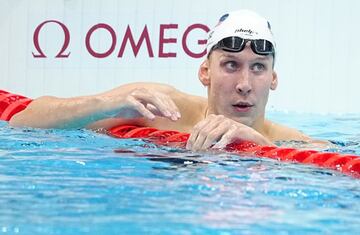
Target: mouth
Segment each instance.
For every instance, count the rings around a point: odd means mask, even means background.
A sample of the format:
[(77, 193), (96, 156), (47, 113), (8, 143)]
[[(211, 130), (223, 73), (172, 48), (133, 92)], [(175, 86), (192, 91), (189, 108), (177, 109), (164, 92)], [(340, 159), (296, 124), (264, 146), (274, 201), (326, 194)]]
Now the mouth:
[(238, 113), (239, 112), (243, 112), (241, 113), (249, 112), (254, 105), (250, 103), (246, 102), (239, 102), (237, 103), (233, 105), (232, 105)]

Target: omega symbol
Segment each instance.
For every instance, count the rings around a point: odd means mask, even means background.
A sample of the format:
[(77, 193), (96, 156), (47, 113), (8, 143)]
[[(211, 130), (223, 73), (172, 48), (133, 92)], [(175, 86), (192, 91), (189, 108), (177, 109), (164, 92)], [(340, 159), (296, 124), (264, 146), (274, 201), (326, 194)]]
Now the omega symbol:
[(62, 23), (56, 20), (49, 20), (45, 21), (39, 25), (37, 27), (34, 32), (33, 38), (33, 42), (35, 47), (38, 54), (35, 54), (33, 51), (32, 54), (34, 58), (47, 58), (47, 56), (45, 55), (40, 47), (39, 40), (39, 34), (43, 26), (48, 23), (55, 23), (59, 25), (60, 25), (63, 30), (64, 34), (64, 41), (63, 45), (61, 49), (55, 57), (56, 58), (65, 58), (69, 57), (70, 53), (70, 52), (67, 54), (65, 54), (65, 50), (66, 50), (69, 44), (70, 40), (70, 33), (67, 27)]

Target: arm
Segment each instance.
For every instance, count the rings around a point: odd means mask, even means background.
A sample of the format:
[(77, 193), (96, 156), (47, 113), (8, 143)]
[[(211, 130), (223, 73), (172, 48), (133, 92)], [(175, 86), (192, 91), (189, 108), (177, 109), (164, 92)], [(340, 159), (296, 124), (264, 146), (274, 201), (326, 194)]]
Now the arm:
[(127, 84), (101, 94), (71, 98), (59, 98), (47, 96), (36, 99), (24, 110), (11, 118), (10, 125), (15, 126), (26, 126), (42, 128), (83, 128), (94, 122), (104, 119), (113, 117), (130, 118), (144, 117), (152, 120), (156, 115), (166, 117), (172, 120), (176, 120), (179, 118), (178, 109), (167, 94), (171, 94), (175, 89), (166, 85), (151, 83), (134, 83)]

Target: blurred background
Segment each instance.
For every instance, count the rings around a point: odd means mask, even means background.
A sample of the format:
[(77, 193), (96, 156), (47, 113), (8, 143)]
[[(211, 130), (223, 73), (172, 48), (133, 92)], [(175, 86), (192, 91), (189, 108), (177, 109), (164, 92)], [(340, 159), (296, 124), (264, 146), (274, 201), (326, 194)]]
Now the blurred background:
[[(0, 88), (15, 93), (21, 94), (34, 98), (44, 95), (66, 97), (98, 93), (128, 82), (145, 81), (167, 83), (189, 93), (206, 96), (206, 89), (198, 82), (197, 73), (198, 67), (204, 58), (206, 31), (216, 25), (220, 17), (226, 12), (243, 8), (254, 10), (269, 20), (277, 43), (277, 55), (275, 68), (279, 77), (279, 85), (277, 90), (270, 93), (268, 109), (286, 111), (308, 113), (359, 113), (360, 88), (360, 49), (359, 45), (360, 1), (352, 0), (231, 0), (216, 1), (202, 0), (137, 0), (131, 1), (107, 0), (0, 0)], [(58, 55), (63, 47), (64, 51)]]

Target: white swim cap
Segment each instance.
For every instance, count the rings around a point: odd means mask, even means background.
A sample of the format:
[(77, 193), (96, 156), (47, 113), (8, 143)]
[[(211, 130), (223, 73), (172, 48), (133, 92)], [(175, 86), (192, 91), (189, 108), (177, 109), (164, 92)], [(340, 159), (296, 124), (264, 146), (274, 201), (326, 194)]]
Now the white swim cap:
[(208, 35), (207, 48), (207, 56), (212, 48), (220, 41), (225, 38), (235, 36), (240, 37), (244, 39), (262, 39), (271, 42), (275, 50), (275, 43), (270, 24), (266, 19), (254, 12), (249, 10), (239, 10), (237, 11), (231, 12), (224, 15), (220, 18), (218, 24), (210, 31)]

